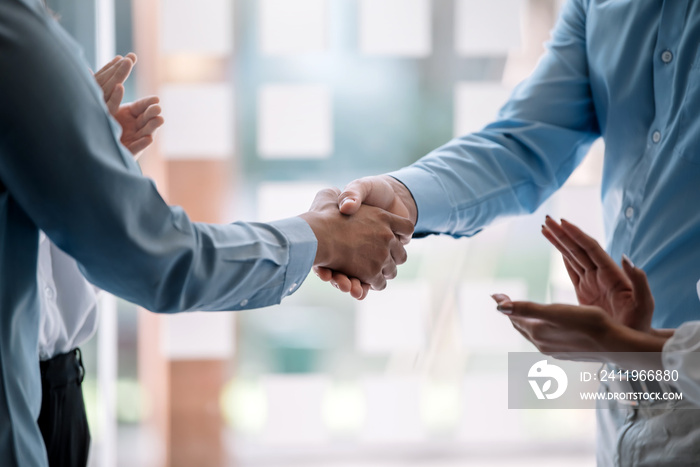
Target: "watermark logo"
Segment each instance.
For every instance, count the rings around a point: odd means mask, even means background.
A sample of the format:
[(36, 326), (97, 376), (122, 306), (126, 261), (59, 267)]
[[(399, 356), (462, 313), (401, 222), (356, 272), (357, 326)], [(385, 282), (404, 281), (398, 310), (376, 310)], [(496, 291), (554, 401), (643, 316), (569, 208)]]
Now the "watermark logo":
[[(547, 363), (547, 360), (541, 360), (532, 365), (528, 373), (529, 383), (538, 399), (556, 399), (563, 395), (568, 385), (568, 379), (566, 374), (563, 369), (556, 365)], [(553, 392), (549, 392), (552, 388), (552, 380), (556, 381), (556, 388)], [(542, 383), (540, 386), (540, 380)]]

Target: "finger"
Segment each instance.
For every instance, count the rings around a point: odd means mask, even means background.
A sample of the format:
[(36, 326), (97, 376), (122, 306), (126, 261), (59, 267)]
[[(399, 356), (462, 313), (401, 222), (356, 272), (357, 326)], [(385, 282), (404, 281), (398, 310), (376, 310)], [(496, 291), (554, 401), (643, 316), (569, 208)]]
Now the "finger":
[(364, 300), (367, 296), (369, 293), (371, 287), (369, 284), (363, 283), (362, 284), (362, 296), (357, 300)]
[(124, 57), (117, 55), (111, 61), (106, 64), (99, 70), (93, 75), (101, 87), (106, 79), (106, 77), (111, 76), (114, 70), (113, 69), (114, 65), (118, 62)]
[(560, 244), (570, 253), (567, 255), (572, 261), (572, 263), (580, 265), (583, 270), (593, 270), (597, 268), (594, 262), (589, 257), (586, 251), (568, 235), (566, 231), (555, 221), (550, 217), (546, 215), (545, 223), (547, 227)]
[(313, 269), (316, 274), (321, 280), (325, 282), (329, 282), (332, 278), (333, 274), (333, 271), (327, 268), (322, 267), (318, 266), (314, 266)]
[(567, 305), (544, 305), (527, 301), (516, 301), (512, 302), (503, 302), (499, 303), (499, 311), (504, 311), (500, 309), (505, 308), (505, 312), (510, 311), (509, 315), (524, 318), (544, 319), (550, 321), (556, 321), (557, 319), (560, 307), (564, 307)]
[(106, 103), (108, 110), (111, 115), (115, 115), (119, 109), (122, 99), (123, 99), (125, 90), (123, 84), (117, 84), (114, 89), (110, 96), (106, 101)]
[(336, 272), (334, 272), (332, 277), (331, 283), (342, 292), (347, 293), (352, 290), (352, 282), (350, 278), (344, 274)]
[(497, 293), (496, 294), (492, 294), (491, 296), (498, 304), (505, 302), (511, 302), (511, 300), (509, 296), (505, 294)]
[(327, 207), (330, 204), (337, 206), (337, 201), (340, 190), (334, 187), (320, 190), (316, 195), (313, 200), (309, 210), (312, 211), (320, 211)]
[(164, 124), (164, 120), (162, 116), (158, 116), (150, 120), (139, 130), (137, 132), (135, 136), (136, 138), (140, 138), (145, 136), (152, 135), (160, 127)]
[(134, 64), (129, 59), (122, 59), (115, 67), (114, 73), (108, 78), (102, 87), (105, 94), (105, 100), (108, 101), (117, 84), (123, 84), (130, 74)]
[(396, 263), (392, 260), (387, 263), (382, 270), (383, 277), (384, 276), (387, 280), (391, 280), (394, 279), (397, 275), (397, 267)]
[(408, 219), (404, 217), (398, 216), (393, 214), (389, 214), (389, 224), (391, 229), (394, 233), (404, 245), (409, 243), (414, 231), (414, 224)]
[(133, 142), (126, 144), (125, 145), (134, 156), (138, 155), (153, 143), (153, 136), (147, 135)]
[[(338, 198), (338, 202), (340, 210), (343, 214), (350, 215), (355, 214), (368, 196), (373, 192), (373, 177), (366, 177), (350, 182), (345, 188)], [(383, 206), (376, 206), (381, 208)]]
[(566, 256), (562, 256), (565, 267), (574, 287), (578, 288), (581, 279), (579, 274), (571, 262)]
[(354, 298), (358, 300), (360, 300), (363, 298), (364, 292), (363, 288), (362, 283), (359, 279), (355, 278), (351, 278), (351, 286), (350, 295)]
[(406, 251), (403, 245), (400, 241), (396, 240), (391, 242), (389, 246), (390, 250), (390, 253), (394, 263), (397, 265), (404, 264), (407, 260), (408, 256)]
[(387, 282), (383, 275), (383, 274), (380, 273), (368, 280), (368, 282), (371, 287), (371, 289), (375, 290), (380, 291), (385, 289), (387, 285)]
[(159, 104), (160, 100), (157, 96), (149, 96), (140, 99), (129, 104), (129, 111), (133, 117), (138, 117), (144, 113), (150, 107), (154, 105)]
[(582, 266), (574, 259), (570, 251), (563, 245), (546, 225), (542, 225), (542, 229), (541, 232), (546, 239), (559, 251), (563, 258), (567, 259), (569, 263), (570, 267), (574, 269), (579, 276), (583, 274), (584, 270)]
[(150, 120), (160, 115), (162, 110), (160, 106), (155, 104), (146, 108), (141, 114), (137, 116), (136, 123), (136, 128), (139, 129), (143, 128)]
[(654, 308), (654, 301), (653, 297), (646, 274), (641, 268), (637, 268), (626, 255), (623, 255), (622, 263), (624, 272), (629, 278), (633, 284), (635, 300), (639, 308), (649, 310)]
[(600, 268), (617, 268), (616, 264), (595, 239), (585, 233), (579, 228), (573, 224), (563, 219), (561, 219), (561, 228), (584, 250), (589, 258)]
[(137, 63), (138, 59), (137, 55), (135, 53), (131, 52), (124, 57), (130, 60), (134, 65)]

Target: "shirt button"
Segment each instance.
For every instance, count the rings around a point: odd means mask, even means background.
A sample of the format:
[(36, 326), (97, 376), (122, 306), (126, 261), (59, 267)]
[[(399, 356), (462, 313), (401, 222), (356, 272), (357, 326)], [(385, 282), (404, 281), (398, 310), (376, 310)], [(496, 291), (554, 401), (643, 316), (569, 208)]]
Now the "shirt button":
[(249, 302), (249, 300), (247, 299), (245, 299), (241, 301), (240, 304), (241, 307), (245, 307)]
[(671, 62), (673, 58), (673, 55), (671, 51), (667, 50), (666, 50), (662, 52), (661, 57), (662, 61), (667, 64)]
[(293, 283), (289, 289), (289, 290), (290, 295), (296, 288), (298, 284), (297, 283)]
[(634, 215), (634, 209), (632, 206), (628, 206), (625, 211), (625, 215), (627, 219), (631, 219)]
[(44, 292), (46, 297), (51, 300), (54, 299), (55, 295), (55, 293), (53, 289), (50, 287), (48, 286), (44, 288)]
[(658, 131), (654, 131), (652, 135), (652, 140), (654, 143), (658, 143), (661, 139), (661, 133)]

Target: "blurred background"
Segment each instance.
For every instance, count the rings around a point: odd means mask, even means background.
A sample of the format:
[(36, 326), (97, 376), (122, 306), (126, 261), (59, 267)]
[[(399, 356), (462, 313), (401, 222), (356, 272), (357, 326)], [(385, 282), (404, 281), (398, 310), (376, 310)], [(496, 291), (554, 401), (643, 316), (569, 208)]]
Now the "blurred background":
[[(533, 350), (496, 310), (489, 295), (498, 291), (537, 301), (575, 301), (561, 260), (539, 233), (545, 214), (569, 219), (603, 240), (599, 192), (603, 145), (598, 142), (565, 187), (532, 216), (504, 221), (467, 240), (432, 236), (409, 244), (409, 260), (386, 290), (358, 303), (312, 276), (280, 306), (237, 313), (193, 313), (160, 317), (109, 296), (103, 297), (99, 332), (83, 351), (87, 372), (84, 388), (93, 439), (91, 466), (343, 466), (590, 466), (594, 464), (594, 410), (507, 410), (507, 352)], [(169, 203), (181, 205), (194, 220), (224, 223), (240, 219), (266, 221), (305, 212), (319, 188), (344, 185), (353, 179), (406, 166), (453, 137), (479, 129), (494, 118), (511, 91), (535, 66), (563, 2), (546, 0), (48, 0), (64, 26), (83, 45), (86, 58), (96, 70), (117, 53), (137, 52), (139, 61), (127, 87), (127, 100), (153, 93), (161, 97), (166, 124), (140, 162)]]

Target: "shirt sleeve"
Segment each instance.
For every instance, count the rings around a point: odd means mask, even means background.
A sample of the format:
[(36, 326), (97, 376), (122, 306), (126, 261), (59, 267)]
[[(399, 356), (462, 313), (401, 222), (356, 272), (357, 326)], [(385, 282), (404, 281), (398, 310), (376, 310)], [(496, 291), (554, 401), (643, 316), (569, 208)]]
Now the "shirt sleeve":
[(190, 310), (233, 310), (277, 304), (300, 285), (312, 266), (317, 244), (313, 232), (304, 220), (295, 218), (265, 224), (238, 222), (228, 225), (214, 225), (192, 222), (180, 208), (167, 206), (152, 181), (144, 177), (128, 152), (119, 142), (119, 125), (108, 115), (101, 93), (85, 63), (72, 51), (66, 34), (55, 21), (24, 3), (13, 0), (15, 4), (0, 22), (0, 177), (9, 194), (38, 228), (42, 229), (55, 244), (74, 258), (89, 281), (101, 288), (156, 312), (174, 312)]
[(684, 399), (688, 399), (694, 403), (700, 405), (700, 321), (691, 321), (683, 324), (675, 331), (673, 336), (666, 342), (663, 348), (662, 361), (664, 369), (678, 372), (678, 380), (672, 383), (681, 391)]
[(586, 47), (586, 7), (583, 1), (573, 0), (565, 4), (545, 54), (530, 77), (516, 87), (509, 100), (500, 111), (498, 119), (480, 131), (453, 140), (408, 167), (389, 174), (404, 184), (412, 193), (418, 209), (416, 234), (443, 233), (458, 236), (472, 235), (497, 218), (504, 216), (532, 212), (563, 184), (580, 162), (599, 133), (590, 87)]

